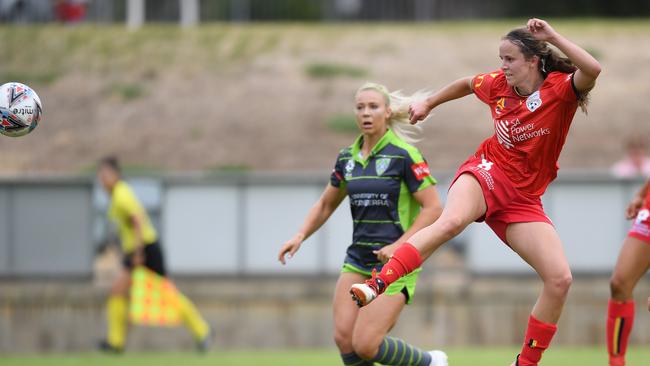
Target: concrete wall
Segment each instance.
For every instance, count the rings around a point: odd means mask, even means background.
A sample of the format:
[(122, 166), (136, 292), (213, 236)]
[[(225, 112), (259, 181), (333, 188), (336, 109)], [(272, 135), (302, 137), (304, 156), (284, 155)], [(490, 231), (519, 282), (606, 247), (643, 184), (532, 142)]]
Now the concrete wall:
[[(332, 334), (331, 299), (336, 279), (329, 277), (324, 279), (287, 277), (275, 278), (218, 279), (181, 279), (176, 283), (191, 298), (216, 330), (215, 349), (302, 348), (333, 347)], [(512, 345), (521, 342), (527, 318), (540, 286), (536, 279), (524, 276), (517, 278), (475, 278), (453, 271), (433, 273), (429, 268), (424, 271), (414, 303), (406, 308), (392, 334), (406, 339), (425, 348), (466, 345)], [(86, 351), (94, 349), (97, 340), (103, 337), (105, 328), (104, 313), (105, 289), (94, 287), (87, 281), (30, 282), (0, 283), (0, 352), (69, 351)], [(602, 277), (576, 279), (560, 323), (555, 345), (604, 345), (607, 301), (607, 279)], [(128, 350), (191, 350), (194, 345), (186, 329), (132, 327), (128, 343)], [(632, 344), (650, 344), (650, 314), (643, 305), (650, 292), (650, 281), (644, 279), (637, 289), (637, 319), (631, 340)]]

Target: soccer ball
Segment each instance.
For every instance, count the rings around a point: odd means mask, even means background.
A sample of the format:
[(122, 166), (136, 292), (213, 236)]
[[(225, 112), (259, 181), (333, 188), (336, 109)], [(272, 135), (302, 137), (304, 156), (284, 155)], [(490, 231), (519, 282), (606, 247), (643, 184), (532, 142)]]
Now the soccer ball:
[(0, 134), (7, 136), (14, 137), (22, 136), (27, 134), (36, 128), (42, 116), (42, 105), (40, 99), (33, 89), (23, 84), (16, 82), (11, 82), (0, 85)]

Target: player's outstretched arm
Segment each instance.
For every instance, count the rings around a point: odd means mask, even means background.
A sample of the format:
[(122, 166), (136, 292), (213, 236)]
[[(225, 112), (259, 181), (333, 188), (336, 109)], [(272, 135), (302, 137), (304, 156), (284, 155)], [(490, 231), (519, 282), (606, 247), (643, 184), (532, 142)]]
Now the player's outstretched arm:
[(578, 69), (575, 73), (574, 78), (574, 84), (577, 90), (581, 92), (589, 91), (595, 84), (595, 82), (601, 71), (601, 66), (597, 60), (585, 50), (555, 31), (546, 21), (535, 18), (531, 18), (526, 25), (535, 38), (552, 44), (565, 54)]
[(284, 243), (279, 252), (278, 259), (283, 265), (286, 264), (285, 256), (291, 259), (298, 250), (304, 240), (305, 240), (322, 226), (344, 199), (347, 193), (346, 189), (342, 188), (337, 188), (328, 183), (328, 185), (319, 199), (312, 207), (309, 211), (301, 228), (291, 239)]
[(428, 97), (424, 100), (413, 103), (409, 108), (409, 118), (411, 124), (415, 124), (419, 121), (426, 119), (429, 114), (434, 108), (443, 103), (466, 96), (473, 92), (471, 85), (472, 77), (465, 77), (452, 82)]

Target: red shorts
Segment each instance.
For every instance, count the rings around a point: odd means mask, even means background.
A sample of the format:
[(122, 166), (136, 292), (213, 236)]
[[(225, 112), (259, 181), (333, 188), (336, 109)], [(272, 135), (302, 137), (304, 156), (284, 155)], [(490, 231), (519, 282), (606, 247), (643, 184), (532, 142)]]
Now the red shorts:
[(629, 237), (633, 237), (650, 244), (650, 209), (644, 206), (638, 213), (636, 218), (628, 234)]
[(509, 224), (523, 222), (544, 222), (554, 225), (544, 211), (539, 197), (533, 199), (525, 196), (513, 186), (510, 180), (494, 163), (478, 157), (472, 156), (460, 166), (452, 182), (452, 186), (460, 175), (467, 173), (472, 174), (481, 185), (487, 208), (485, 215), (475, 221), (480, 222), (484, 221), (497, 235), (504, 243), (508, 244), (506, 238), (506, 229)]

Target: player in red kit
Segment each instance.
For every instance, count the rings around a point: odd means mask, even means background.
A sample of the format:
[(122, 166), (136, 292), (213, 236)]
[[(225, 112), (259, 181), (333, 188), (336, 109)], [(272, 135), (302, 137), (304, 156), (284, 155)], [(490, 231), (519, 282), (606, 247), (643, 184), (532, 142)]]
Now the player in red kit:
[[(635, 220), (623, 244), (613, 273), (610, 282), (611, 297), (609, 301), (606, 331), (610, 366), (624, 366), (626, 349), (634, 320), (635, 308), (633, 297), (633, 291), (637, 283), (650, 267), (650, 180), (648, 180), (630, 202), (626, 210), (626, 218)], [(648, 305), (650, 309), (650, 298)]]
[[(577, 107), (585, 109), (588, 93), (594, 86), (601, 69), (599, 63), (587, 52), (558, 33), (544, 20), (530, 19), (525, 27), (512, 30), (502, 38), (499, 48), (501, 68), (493, 72), (460, 79), (451, 83), (421, 102), (412, 104), (410, 110), (412, 123), (422, 120), (438, 105), (473, 93), (490, 108), (496, 133), (481, 144), (475, 154), (462, 164), (449, 190), (446, 204), (440, 217), (435, 223), (418, 231), (394, 252), (393, 256), (377, 275), (364, 283), (352, 286), (351, 292), (358, 305), (364, 306), (381, 294), (388, 285), (415, 269), (441, 245), (457, 235), (473, 221), (485, 221), (497, 235), (537, 272), (543, 282), (543, 288), (529, 318), (523, 348), (513, 365), (524, 366), (537, 365), (554, 334), (572, 279), (570, 269), (560, 240), (550, 219), (545, 215), (540, 198), (557, 173), (557, 161)], [(548, 43), (558, 48), (567, 58), (561, 56), (550, 48)]]

